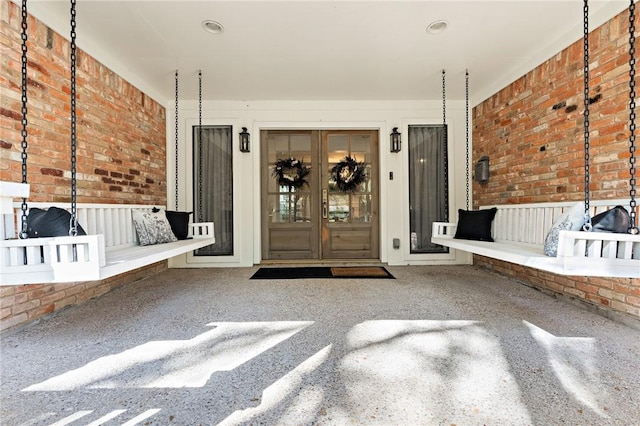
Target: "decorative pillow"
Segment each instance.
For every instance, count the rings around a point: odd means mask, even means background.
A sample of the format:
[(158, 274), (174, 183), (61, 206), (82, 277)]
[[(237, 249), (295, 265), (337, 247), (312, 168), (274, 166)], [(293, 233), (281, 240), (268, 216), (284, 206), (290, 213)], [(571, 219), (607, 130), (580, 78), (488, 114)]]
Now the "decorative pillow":
[[(37, 208), (31, 208), (27, 217), (27, 232), (29, 238), (66, 236), (69, 236), (69, 232), (71, 213), (64, 209), (53, 207), (48, 208), (50, 209), (44, 210)], [(84, 230), (78, 223), (77, 230), (77, 235), (87, 235)]]
[[(47, 211), (39, 208), (31, 208), (28, 213), (27, 220), (27, 233), (29, 238), (36, 238), (40, 237), (40, 231), (44, 224), (44, 217)], [(68, 227), (67, 230), (68, 233)]]
[(491, 227), (498, 208), (494, 208), (474, 211), (459, 209), (458, 212), (459, 217), (458, 218), (457, 229), (454, 238), (459, 239), (463, 239), (485, 241), (492, 242), (494, 241), (491, 235)]
[(173, 233), (170, 225), (164, 213), (160, 212), (155, 213), (138, 210), (134, 210), (132, 213), (134, 224), (140, 243), (143, 246), (177, 241), (176, 237)]
[(562, 230), (567, 230), (576, 231), (582, 229), (584, 223), (584, 213), (585, 207), (584, 202), (579, 202), (563, 213), (555, 222), (545, 237), (544, 248), (544, 252), (547, 256), (556, 257), (557, 253), (559, 233)]
[(166, 217), (169, 222), (171, 229), (176, 237), (180, 240), (184, 240), (188, 238), (189, 228), (189, 218), (192, 212), (165, 211)]
[(631, 225), (630, 214), (623, 206), (619, 205), (611, 209), (601, 213), (592, 218), (592, 231), (597, 232), (626, 233)]

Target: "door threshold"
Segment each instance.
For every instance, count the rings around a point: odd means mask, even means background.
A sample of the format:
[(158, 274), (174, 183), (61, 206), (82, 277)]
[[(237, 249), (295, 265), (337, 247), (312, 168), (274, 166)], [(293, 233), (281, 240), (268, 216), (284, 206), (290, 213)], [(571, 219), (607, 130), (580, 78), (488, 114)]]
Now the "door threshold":
[(386, 264), (376, 259), (322, 259), (318, 260), (308, 259), (287, 259), (283, 260), (262, 260), (258, 266), (285, 266), (289, 265), (294, 266), (302, 266), (306, 265), (311, 266), (384, 266)]

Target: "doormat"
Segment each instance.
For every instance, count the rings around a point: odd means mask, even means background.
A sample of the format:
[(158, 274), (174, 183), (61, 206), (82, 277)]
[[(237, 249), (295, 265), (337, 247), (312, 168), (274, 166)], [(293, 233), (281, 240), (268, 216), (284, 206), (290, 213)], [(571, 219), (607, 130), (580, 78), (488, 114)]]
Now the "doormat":
[(363, 266), (361, 267), (271, 267), (258, 269), (251, 279), (296, 279), (319, 278), (371, 278), (376, 279), (380, 278), (387, 279), (394, 279), (393, 275), (388, 272), (384, 267), (372, 266)]

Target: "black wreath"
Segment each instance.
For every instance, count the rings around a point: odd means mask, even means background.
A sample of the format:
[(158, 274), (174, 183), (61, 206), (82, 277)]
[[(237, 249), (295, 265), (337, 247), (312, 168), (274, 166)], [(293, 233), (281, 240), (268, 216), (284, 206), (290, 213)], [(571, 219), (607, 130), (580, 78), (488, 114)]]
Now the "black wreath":
[(287, 159), (279, 159), (275, 164), (273, 170), (273, 175), (277, 180), (279, 185), (297, 189), (308, 184), (306, 177), (311, 171), (311, 167), (307, 166), (300, 160), (291, 158)]
[(366, 162), (358, 162), (354, 159), (348, 156), (334, 166), (331, 170), (332, 177), (335, 182), (338, 189), (343, 192), (354, 192), (360, 184), (366, 179)]

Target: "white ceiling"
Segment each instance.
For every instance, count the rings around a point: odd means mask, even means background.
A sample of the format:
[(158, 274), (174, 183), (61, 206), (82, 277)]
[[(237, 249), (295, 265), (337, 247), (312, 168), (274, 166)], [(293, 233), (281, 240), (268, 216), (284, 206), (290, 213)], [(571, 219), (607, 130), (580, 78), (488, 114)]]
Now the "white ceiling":
[[(159, 101), (164, 102), (174, 97), (174, 73), (177, 68), (180, 74), (180, 99), (197, 99), (197, 71), (203, 72), (203, 98), (219, 100), (421, 100), (438, 99), (442, 96), (441, 71), (446, 68), (448, 98), (464, 99), (464, 69), (470, 72), (472, 105), (480, 102), (581, 37), (583, 0), (501, 0), (326, 1), (284, 0), (117, 1), (77, 0), (77, 45)], [(28, 11), (68, 39), (69, 29), (69, 0), (29, 0)], [(628, 7), (628, 1), (610, 0), (591, 0), (590, 5), (591, 30)], [(201, 29), (202, 20), (216, 20), (224, 26), (223, 34), (213, 35)], [(444, 33), (435, 36), (426, 32), (427, 24), (437, 20), (447, 20), (449, 25)]]

